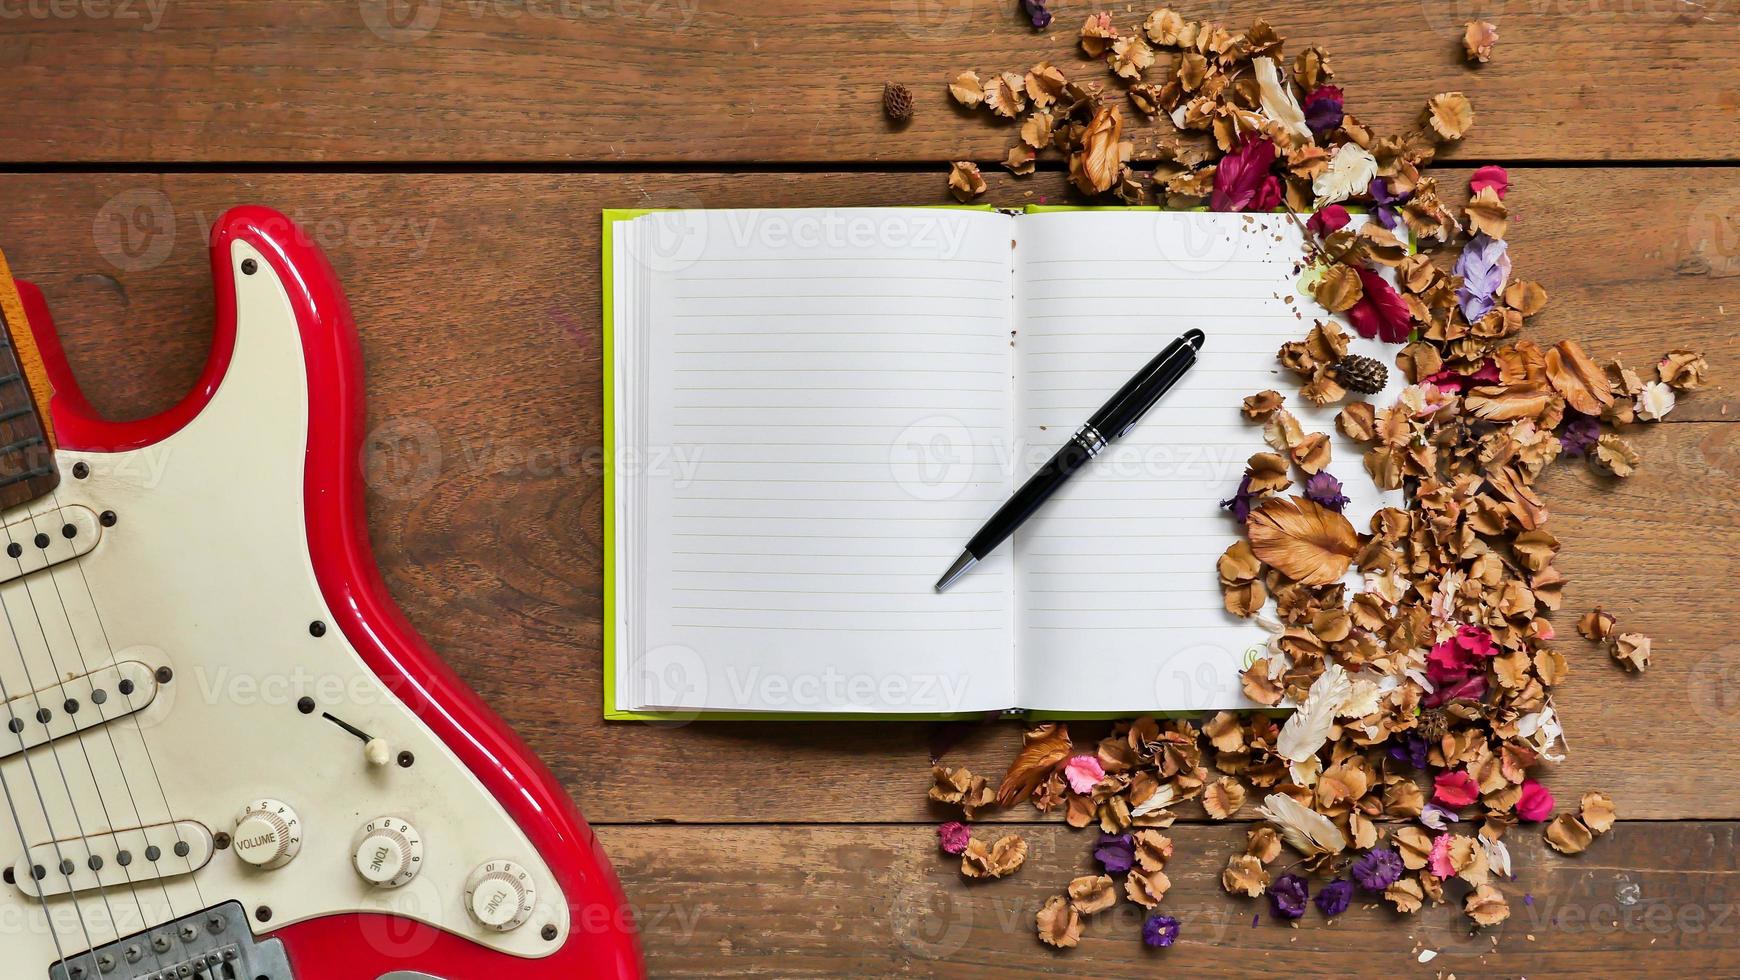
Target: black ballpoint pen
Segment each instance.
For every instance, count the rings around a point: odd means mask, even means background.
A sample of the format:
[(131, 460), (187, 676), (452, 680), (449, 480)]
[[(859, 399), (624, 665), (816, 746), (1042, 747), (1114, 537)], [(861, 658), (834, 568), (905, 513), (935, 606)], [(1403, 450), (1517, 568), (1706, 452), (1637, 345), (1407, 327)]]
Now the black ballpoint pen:
[(1075, 473), (1109, 444), (1132, 428), (1193, 364), (1207, 336), (1201, 331), (1193, 328), (1171, 343), (1122, 386), (970, 539), (961, 555), (935, 585), (936, 592), (944, 591), (1003, 542)]

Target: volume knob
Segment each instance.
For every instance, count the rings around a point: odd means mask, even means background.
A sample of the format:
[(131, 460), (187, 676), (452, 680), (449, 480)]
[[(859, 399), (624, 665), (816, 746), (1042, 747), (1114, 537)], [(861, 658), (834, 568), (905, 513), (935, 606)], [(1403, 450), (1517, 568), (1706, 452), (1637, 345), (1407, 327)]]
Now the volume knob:
[(525, 923), (534, 911), (536, 896), (535, 885), (528, 871), (511, 861), (497, 859), (476, 868), (467, 880), (465, 888), (466, 905), (474, 920), (483, 927), (498, 932), (512, 931)]
[(354, 866), (361, 877), (375, 886), (388, 889), (401, 887), (413, 880), (421, 869), (423, 858), (423, 846), (416, 828), (405, 820), (392, 817), (380, 817), (364, 825), (357, 836), (353, 854)]
[(301, 848), (302, 837), (299, 817), (291, 807), (278, 800), (260, 799), (244, 807), (236, 817), (233, 835), (233, 848), (238, 857), (246, 863), (262, 870), (274, 870), (283, 867), (296, 857)]

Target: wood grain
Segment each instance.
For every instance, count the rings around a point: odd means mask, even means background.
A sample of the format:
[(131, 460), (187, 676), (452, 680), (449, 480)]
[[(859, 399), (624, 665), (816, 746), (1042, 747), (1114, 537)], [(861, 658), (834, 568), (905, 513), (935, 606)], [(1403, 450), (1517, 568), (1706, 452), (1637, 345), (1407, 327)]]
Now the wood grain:
[[(1267, 901), (1230, 898), (1219, 886), (1219, 872), (1245, 839), (1241, 825), (1174, 827), (1175, 852), (1165, 871), (1173, 884), (1160, 909), (1182, 921), (1179, 941), (1167, 950), (1147, 950), (1138, 939), (1143, 910), (1127, 901), (1089, 919), (1080, 947), (1069, 951), (1047, 949), (1035, 937), (1034, 914), (1075, 875), (1089, 873), (1092, 834), (1049, 825), (1013, 827), (1029, 842), (1028, 862), (1011, 878), (967, 884), (927, 827), (702, 828), (616, 827), (600, 830), (643, 926), (649, 968), (659, 976), (836, 975), (1003, 977), (1017, 964), (1023, 973), (1117, 977), (1188, 976), (1695, 976), (1731, 974), (1740, 916), (1734, 825), (1728, 824), (1626, 822), (1580, 857), (1558, 856), (1526, 827), (1506, 835), (1519, 879), (1498, 884), (1513, 912), (1501, 925), (1471, 933), (1458, 901), (1407, 917), (1365, 900), (1331, 923), (1313, 907), (1295, 929), (1272, 919)], [(1447, 894), (1460, 897), (1466, 887), (1452, 882)], [(1422, 952), (1438, 954), (1421, 966)]]
[[(164, 408), (192, 381), (206, 353), (210, 293), (201, 228), (230, 202), (267, 201), (298, 217), (333, 258), (358, 316), (369, 372), (372, 536), (390, 585), (416, 625), (533, 744), (598, 821), (921, 821), (934, 818), (922, 796), (930, 726), (914, 724), (698, 724), (676, 729), (602, 723), (599, 718), (600, 508), (597, 209), (625, 205), (767, 206), (928, 203), (940, 196), (941, 175), (81, 175), (16, 176), (0, 180), (0, 234), (17, 270), (45, 287), (73, 362), (98, 408), (128, 417)], [(1740, 751), (1740, 613), (1722, 596), (1740, 569), (1740, 429), (1712, 420), (1640, 428), (1637, 441), (1648, 463), (1634, 480), (1614, 484), (1567, 465), (1546, 483), (1570, 581), (1564, 623), (1598, 600), (1658, 641), (1657, 667), (1642, 677), (1625, 676), (1572, 636), (1564, 644), (1575, 665), (1562, 697), (1573, 757), (1551, 779), (1563, 796), (1606, 788), (1628, 817), (1717, 818), (1740, 816), (1740, 787), (1713, 774)], [(1519, 170), (1514, 194), (1518, 273), (1543, 278), (1555, 302), (1538, 320), (1541, 337), (1576, 336), (1639, 364), (1677, 345), (1708, 349), (1718, 385), (1740, 370), (1723, 308), (1740, 304), (1740, 279), (1708, 269), (1686, 274), (1688, 258), (1721, 259), (1729, 241), (1685, 216), (1706, 204), (1740, 208), (1740, 169), (1702, 168), (1667, 172)], [(989, 771), (1007, 763), (1017, 731), (999, 724), (970, 732), (952, 757)], [(1673, 418), (1722, 420), (1731, 397), (1720, 385), (1690, 398)], [(993, 200), (1018, 204), (1035, 184), (996, 179)], [(1591, 183), (1613, 191), (1600, 208), (1586, 206)]]
[[(7, 5), (0, 49), (8, 96), (0, 106), (1, 159), (16, 162), (137, 162), (524, 161), (568, 163), (1002, 160), (1013, 131), (964, 119), (946, 100), (943, 82), (960, 69), (1019, 70), (1046, 58), (1087, 79), (1106, 74), (1074, 53), (1074, 35), (1090, 6), (1064, 6), (1045, 35), (1029, 30), (1009, 0), (785, 1), (755, 4), (697, 0), (214, 0), (23, 0)], [(1514, 160), (1732, 160), (1740, 143), (1740, 98), (1731, 46), (1740, 10), (1734, 0), (1355, 0), (1328, 6), (1306, 0), (1183, 0), (1174, 6), (1188, 16), (1219, 18), (1242, 27), (1261, 13), (1299, 48), (1317, 42), (1331, 51), (1354, 113), (1386, 130), (1408, 124), (1433, 93), (1464, 89), (1480, 115), (1460, 157)], [(1502, 34), (1493, 62), (1473, 70), (1461, 63), (1461, 25), (1473, 15), (1495, 20)], [(878, 111), (884, 82), (906, 82), (918, 96), (916, 118), (893, 130)], [(1151, 6), (1120, 6), (1119, 24), (1137, 24)]]

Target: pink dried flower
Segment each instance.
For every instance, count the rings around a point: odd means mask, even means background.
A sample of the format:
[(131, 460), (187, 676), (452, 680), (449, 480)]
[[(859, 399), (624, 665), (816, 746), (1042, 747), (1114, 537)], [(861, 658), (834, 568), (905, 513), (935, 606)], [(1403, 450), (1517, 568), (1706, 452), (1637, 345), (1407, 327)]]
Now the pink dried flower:
[(1071, 757), (1065, 764), (1064, 773), (1071, 789), (1078, 794), (1090, 794), (1098, 783), (1106, 776), (1102, 766), (1096, 757), (1092, 755), (1083, 754)]
[(1435, 836), (1429, 856), (1429, 866), (1433, 875), (1440, 879), (1448, 879), (1456, 873), (1450, 858), (1449, 852), (1453, 839), (1453, 835), (1447, 832)]
[(1433, 800), (1452, 808), (1458, 808), (1472, 804), (1479, 794), (1478, 786), (1472, 777), (1464, 771), (1456, 770), (1439, 774), (1434, 781)]
[(940, 847), (943, 852), (950, 855), (959, 855), (964, 852), (971, 837), (971, 830), (964, 824), (957, 821), (949, 821), (938, 826), (937, 831)]
[(1412, 330), (1412, 316), (1406, 304), (1396, 290), (1375, 271), (1362, 266), (1357, 268), (1363, 287), (1363, 296), (1346, 314), (1350, 323), (1359, 334), (1367, 339), (1376, 338), (1388, 343), (1404, 343)]
[(1483, 189), (1488, 187), (1492, 188), (1500, 199), (1504, 198), (1508, 188), (1508, 173), (1503, 167), (1495, 165), (1488, 165), (1479, 168), (1473, 173), (1470, 179), (1470, 188), (1471, 194), (1477, 194)]
[(1515, 812), (1520, 819), (1531, 822), (1540, 822), (1550, 817), (1555, 806), (1555, 801), (1550, 791), (1543, 785), (1532, 779), (1525, 779), (1522, 785), (1521, 795), (1515, 806)]

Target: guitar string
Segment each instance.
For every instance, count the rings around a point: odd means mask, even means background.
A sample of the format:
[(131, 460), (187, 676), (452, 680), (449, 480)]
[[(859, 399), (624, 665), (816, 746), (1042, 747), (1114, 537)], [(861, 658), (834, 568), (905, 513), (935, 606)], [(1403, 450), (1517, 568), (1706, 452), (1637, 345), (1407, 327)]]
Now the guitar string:
[[(150, 774), (167, 817), (175, 831), (178, 844), (183, 842), (179, 821), (169, 800), (152, 750), (133, 700), (135, 692), (124, 692), (133, 724), (148, 765)], [(87, 573), (83, 566), (86, 555), (78, 555), (67, 563), (77, 570), (87, 600), (103, 641), (103, 647), (109, 659), (114, 660), (114, 649)], [(189, 861), (188, 883), (192, 885), (199, 907), (203, 909), (209, 906)], [(59, 507), (58, 488), (50, 494)], [(171, 902), (171, 912), (174, 917), (174, 908)]]
[[(137, 825), (143, 830), (146, 824), (127, 774), (127, 767), (120, 754), (112, 730), (109, 726), (110, 719), (106, 713), (106, 699), (98, 702), (93, 699), (104, 733), (115, 761), (116, 768), (121, 776), (125, 793)], [(82, 676), (89, 677), (92, 673), (64, 596), (58, 581), (58, 565), (63, 563), (54, 563), (42, 569), (53, 588), (69, 633), (72, 637)], [(171, 919), (179, 917), (166, 878), (161, 872), (160, 861), (152, 861), (153, 869), (158, 872), (153, 877), (163, 894)], [(53, 512), (61, 521), (65, 522), (64, 509), (59, 500), (57, 491), (50, 491), (53, 504)], [(103, 807), (105, 818), (109, 820), (111, 829), (115, 830), (115, 823), (109, 812), (107, 802), (99, 787), (98, 791), (99, 801)], [(133, 878), (131, 863), (122, 867), (129, 883), (135, 890), (135, 900), (138, 905), (137, 884)], [(152, 927), (157, 923), (151, 922), (140, 903), (141, 920), (140, 932)], [(186, 845), (181, 833), (180, 825), (171, 819), (171, 827), (176, 832), (177, 848)], [(32, 513), (31, 518), (32, 529), (39, 535), (45, 534), (37, 522), (42, 513)], [(185, 859), (189, 874), (193, 873), (191, 851)], [(113, 649), (107, 651), (110, 662), (115, 662)], [(128, 699), (129, 709), (132, 705), (130, 693), (122, 693)], [(46, 629), (43, 629), (44, 643), (48, 645)], [(54, 663), (53, 650), (49, 647), (51, 663)], [(55, 663), (57, 676), (64, 676)], [(39, 629), (42, 625), (39, 611), (37, 612)], [(142, 833), (149, 848), (150, 838)], [(86, 739), (80, 738), (81, 747), (86, 745)], [(26, 578), (26, 587), (29, 592), (29, 578)], [(95, 608), (94, 595), (90, 604)], [(34, 593), (31, 592), (34, 612)], [(89, 762), (88, 747), (85, 754)], [(56, 530), (51, 524), (50, 531)], [(93, 783), (95, 778), (93, 766)], [(149, 850), (146, 857), (149, 861)], [(48, 537), (52, 542), (52, 534)]]
[[(67, 710), (75, 703), (67, 689), (65, 680), (67, 673), (61, 670), (54, 648), (54, 642), (50, 638), (31, 584), (33, 579), (40, 578), (34, 572), (26, 574), (22, 560), (22, 545), (14, 558), (14, 562), (53, 673), (61, 701), (61, 711), (67, 715), (71, 730), (68, 735), (77, 745), (84, 760), (91, 784), (110, 834), (113, 835), (118, 828), (109, 809), (109, 805), (90, 753), (89, 740), (83, 737), (84, 729), (77, 724), (75, 711)], [(138, 912), (140, 927), (124, 934), (129, 935), (149, 928), (151, 923), (132, 877), (131, 864), (122, 867), (128, 882), (127, 890)], [(107, 894), (102, 883), (100, 869), (90, 865), (103, 859), (93, 852), (93, 837), (87, 833), (83, 825), (82, 818), (78, 818), (81, 835), (85, 835), (84, 843), (87, 854), (86, 867), (90, 869), (107, 902)], [(45, 538), (52, 543), (52, 538), (44, 535), (38, 523), (40, 511), (28, 512), (31, 529), (40, 538)], [(46, 547), (38, 545), (43, 554), (45, 566), (35, 572), (49, 571), (52, 583), (52, 564), (45, 564), (48, 560)], [(118, 939), (123, 936), (119, 922), (114, 919), (112, 907), (109, 914)], [(73, 807), (76, 819), (78, 808), (69, 782), (68, 790), (69, 802)], [(80, 653), (82, 676), (89, 676), (88, 668), (82, 668), (82, 652)], [(124, 768), (117, 752), (116, 763), (118, 769)], [(75, 646), (77, 641), (75, 632), (74, 636)]]
[[(24, 743), (23, 729), (16, 725), (9, 725), (18, 739), (50, 840), (56, 862), (55, 871), (64, 875), (68, 863), (61, 848), (61, 837), (49, 812), (49, 806)], [(0, 587), (0, 605), (31, 692), (24, 696), (37, 703), (37, 719), (42, 717), (43, 710), (41, 699), (15, 626), (10, 608), (5, 599), (5, 590)], [(58, 739), (50, 738), (46, 743), (60, 775), (74, 821), (79, 828), (79, 838), (86, 842), (87, 860), (89, 856), (89, 839), (84, 830), (59, 753)], [(90, 925), (86, 922), (83, 902), (72, 892), (69, 896), (88, 950), (96, 948)], [(98, 890), (113, 929), (116, 921), (106, 892), (99, 879)], [(4, 681), (0, 679), (0, 697), (5, 697), (9, 706), (13, 703)], [(34, 874), (34, 861), (28, 869), (40, 893), (44, 891), (41, 882)], [(28, 860), (31, 847), (27, 837), (21, 836), (21, 844)], [(55, 929), (51, 914), (48, 924), (51, 932)], [(13, 718), (17, 719), (17, 711), (11, 711)]]
[[(34, 881), (34, 862), (30, 861), (28, 839), (4, 767), (0, 765), (0, 790), (4, 791), (9, 812), (29, 867), (23, 868), (14, 867), (14, 881), (19, 873), (30, 874)], [(65, 962), (66, 954), (54, 922), (54, 917), (44, 890), (38, 887), (36, 896), (42, 908), (46, 924), (59, 961)], [(21, 750), (27, 770), (30, 766), (28, 751), (23, 744), (22, 734), (18, 732)], [(5, 692), (4, 676), (0, 676), (0, 697), (10, 704), (10, 696)], [(56, 837), (51, 828), (50, 837)]]

